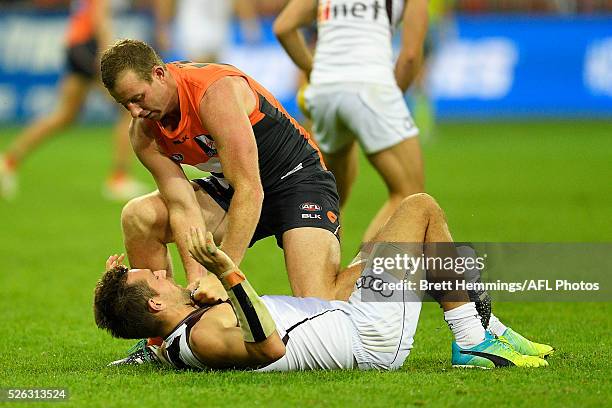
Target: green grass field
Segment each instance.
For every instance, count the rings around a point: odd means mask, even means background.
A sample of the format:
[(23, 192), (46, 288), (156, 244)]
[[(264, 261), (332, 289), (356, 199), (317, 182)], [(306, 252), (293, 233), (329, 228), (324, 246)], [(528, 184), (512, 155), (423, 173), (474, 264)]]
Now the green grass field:
[[(425, 304), (412, 353), (401, 372), (322, 372), (258, 374), (246, 372), (179, 372), (151, 367), (105, 368), (106, 363), (122, 356), (133, 342), (116, 340), (94, 327), (91, 292), (109, 254), (122, 251), (119, 220), (121, 206), (101, 199), (101, 187), (109, 166), (110, 127), (76, 127), (45, 145), (22, 167), (20, 196), (13, 203), (0, 202), (0, 253), (2, 261), (0, 276), (0, 334), (0, 387), (68, 387), (71, 399), (61, 406), (139, 407), (178, 406), (369, 406), (609, 406), (612, 399), (610, 390), (612, 313), (611, 303), (498, 303), (493, 309), (504, 322), (529, 337), (554, 345), (557, 349), (548, 369), (454, 370), (450, 368), (450, 333), (437, 306)], [(445, 210), (456, 241), (544, 242), (612, 242), (612, 124), (603, 122), (534, 122), (517, 124), (442, 124), (433, 138), (424, 142), (427, 188)], [(344, 219), (344, 263), (351, 257), (367, 224), (385, 197), (384, 187), (362, 157), (361, 173)], [(289, 293), (280, 249), (269, 239), (254, 246), (242, 265), (259, 293)], [(17, 128), (1, 130), (0, 151), (17, 134)], [(153, 184), (146, 172), (135, 164), (138, 177)]]

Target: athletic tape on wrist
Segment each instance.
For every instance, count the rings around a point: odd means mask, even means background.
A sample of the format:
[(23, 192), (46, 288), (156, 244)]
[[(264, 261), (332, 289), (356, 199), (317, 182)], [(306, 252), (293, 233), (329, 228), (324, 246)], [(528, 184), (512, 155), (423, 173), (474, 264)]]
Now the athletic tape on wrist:
[(231, 269), (218, 276), (218, 278), (221, 282), (224, 288), (227, 290), (245, 280), (247, 278), (237, 269)]
[(243, 338), (245, 342), (259, 342), (264, 340), (270, 336), (276, 329), (275, 324), (267, 308), (250, 284), (242, 274), (234, 270), (222, 274), (222, 282), (227, 291), (229, 299), (233, 307), (243, 334)]

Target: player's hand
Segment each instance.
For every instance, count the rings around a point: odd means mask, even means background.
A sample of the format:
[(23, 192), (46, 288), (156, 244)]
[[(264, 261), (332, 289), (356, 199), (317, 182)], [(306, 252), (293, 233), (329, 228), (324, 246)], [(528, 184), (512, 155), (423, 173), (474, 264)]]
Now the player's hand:
[(229, 256), (216, 246), (214, 242), (212, 233), (208, 231), (205, 238), (202, 228), (196, 227), (191, 227), (188, 237), (188, 242), (189, 250), (193, 258), (207, 269), (218, 277), (233, 269), (238, 269)]
[(227, 300), (228, 296), (226, 291), (217, 277), (211, 273), (198, 279), (188, 286), (192, 294), (192, 298), (196, 304), (216, 304)]
[(109, 257), (108, 259), (107, 259), (105, 267), (106, 267), (106, 270), (110, 270), (116, 266), (121, 265), (125, 257), (124, 253), (119, 255), (115, 254), (110, 256)]

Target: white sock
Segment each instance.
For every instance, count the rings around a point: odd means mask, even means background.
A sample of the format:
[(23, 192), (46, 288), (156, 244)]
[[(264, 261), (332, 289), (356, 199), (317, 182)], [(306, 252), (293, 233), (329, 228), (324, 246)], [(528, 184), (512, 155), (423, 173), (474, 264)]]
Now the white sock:
[(497, 317), (492, 314), (491, 314), (488, 327), (487, 328), (491, 333), (497, 336), (502, 336), (506, 330), (507, 328)]
[(462, 348), (471, 348), (485, 340), (485, 331), (483, 327), (474, 303), (468, 303), (449, 311), (444, 311), (444, 317), (455, 338), (456, 343)]

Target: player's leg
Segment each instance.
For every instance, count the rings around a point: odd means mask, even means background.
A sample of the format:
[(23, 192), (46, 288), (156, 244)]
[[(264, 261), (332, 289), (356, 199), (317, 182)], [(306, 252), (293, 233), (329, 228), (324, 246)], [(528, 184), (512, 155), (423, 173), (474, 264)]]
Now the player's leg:
[(333, 153), (327, 153), (323, 152), (325, 163), (327, 167), (334, 175), (336, 179), (336, 183), (340, 200), (340, 208), (343, 209), (347, 201), (358, 173), (358, 144), (353, 140), (339, 150)]
[(401, 91), (395, 86), (366, 84), (359, 86), (355, 86), (352, 92), (346, 92), (338, 105), (338, 115), (342, 123), (358, 140), (373, 166), (383, 179), (388, 191), (389, 197), (372, 221), (364, 234), (364, 242), (371, 240), (382, 226), (398, 207), (402, 199), (412, 194), (424, 191), (423, 168), (420, 145), (418, 141), (418, 131), (405, 104)]
[(12, 199), (17, 194), (17, 179), (16, 173), (23, 160), (42, 143), (64, 127), (72, 123), (77, 115), (84, 101), (89, 89), (90, 81), (84, 77), (74, 74), (68, 74), (63, 79), (60, 85), (58, 103), (55, 109), (50, 115), (39, 118), (25, 129), (12, 143), (4, 154), (0, 156), (0, 198)]
[(127, 174), (130, 164), (132, 155), (132, 151), (129, 138), (129, 128), (132, 119), (130, 113), (123, 109), (118, 112), (118, 119), (116, 123), (114, 131), (115, 135), (114, 142), (115, 147), (113, 163), (113, 172), (116, 174)]
[[(453, 365), (458, 366), (491, 368), (496, 366), (513, 365), (528, 367), (546, 366), (545, 362), (539, 358), (522, 356), (501, 340), (486, 335), (474, 304), (469, 301), (467, 293), (452, 290), (437, 292), (434, 296), (444, 310), (444, 316), (455, 338), (453, 345)], [(366, 272), (371, 266), (371, 259), (379, 257), (393, 257), (401, 247), (401, 243), (410, 243), (410, 249), (417, 243), (425, 243), (424, 251), (427, 256), (438, 256), (444, 258), (457, 255), (452, 245), (433, 245), (435, 253), (427, 254), (429, 243), (452, 243), (452, 238), (443, 211), (434, 199), (428, 195), (423, 193), (410, 196), (402, 201), (398, 209), (375, 237), (376, 245), (368, 250), (364, 264)], [(389, 308), (394, 306), (359, 305), (369, 310), (368, 315), (385, 314), (384, 308)], [(436, 273), (427, 273), (427, 281), (439, 279)], [(416, 327), (416, 321), (405, 321), (405, 327)], [(401, 346), (401, 352), (408, 356), (409, 346)], [(355, 273), (355, 265), (343, 272)], [(361, 296), (357, 299), (355, 293), (350, 297), (360, 302)], [(397, 275), (394, 279), (405, 279), (405, 276)], [(412, 338), (412, 331), (403, 334)], [(417, 257), (421, 254), (410, 254)], [(403, 311), (403, 315), (411, 315)]]
[(424, 184), (423, 163), (419, 141), (417, 137), (411, 137), (391, 147), (376, 153), (368, 155), (368, 159), (383, 179), (388, 191), (388, 198), (369, 225), (364, 235), (364, 242), (371, 240), (382, 226), (396, 210), (404, 198), (410, 195), (424, 191)]
[(121, 109), (118, 114), (118, 118), (114, 128), (114, 148), (111, 171), (109, 176), (106, 181), (104, 188), (104, 194), (108, 199), (120, 201), (124, 201), (145, 194), (147, 189), (144, 184), (137, 181), (129, 176), (129, 169), (133, 154), (129, 139), (129, 128), (131, 120), (131, 115), (126, 110)]
[(335, 282), (340, 263), (340, 245), (336, 236), (331, 232), (325, 229), (308, 227), (293, 228), (285, 232), (282, 238), (285, 257), (285, 262), (292, 292), (296, 297), (317, 297), (325, 299), (335, 299)]
[[(154, 270), (167, 270), (167, 276), (172, 277), (172, 267), (167, 244), (174, 242), (169, 221), (168, 210), (160, 194), (156, 192), (131, 200), (123, 208), (121, 219), (125, 246), (129, 262), (132, 268), (146, 268)], [(207, 193), (194, 184), (197, 198), (201, 208), (207, 228), (215, 235), (215, 240), (219, 242), (225, 230), (225, 210)], [(193, 282), (203, 273), (203, 269), (199, 265), (185, 266), (188, 282)]]
[[(418, 193), (403, 199), (394, 213), (387, 220), (370, 242), (401, 242), (410, 243), (433, 242), (452, 242), (452, 237), (447, 225), (444, 213), (433, 197), (425, 193)], [(364, 264), (355, 263), (344, 270), (338, 275), (337, 288), (337, 299), (347, 299), (353, 289), (355, 281), (359, 278)], [(364, 263), (368, 254), (362, 254)]]
[(14, 141), (6, 152), (7, 158), (12, 161), (15, 166), (19, 165), (26, 157), (30, 153), (45, 140), (54, 135), (55, 132), (72, 123), (76, 117), (87, 95), (91, 81), (81, 76), (74, 74), (68, 74), (63, 79), (60, 85), (58, 99), (58, 103), (55, 109), (50, 115), (40, 118), (26, 128), (20, 136)]
[[(426, 231), (423, 236), (425, 243), (452, 243), (453, 241), (444, 212), (435, 200), (427, 194), (416, 194), (402, 201), (398, 210), (375, 238), (376, 242), (419, 242), (413, 240), (423, 233), (422, 227), (426, 224)], [(440, 303), (444, 311), (444, 317), (456, 338), (456, 343), (464, 347), (474, 346), (481, 336), (480, 330), (477, 326), (473, 316), (482, 318), (477, 311), (476, 305), (472, 302), (460, 301), (457, 293), (448, 292), (441, 294)], [(516, 351), (523, 355), (545, 357), (553, 353), (554, 349), (549, 345), (532, 342), (503, 324), (495, 315), (491, 314), (488, 320), (487, 330), (495, 336), (502, 336), (508, 340)], [(436, 248), (441, 248), (445, 251), (452, 251), (448, 254), (434, 254), (441, 257), (450, 256), (455, 257), (459, 255), (454, 251), (453, 246), (435, 245)]]
[(273, 232), (284, 251), (288, 276), (293, 294), (299, 297), (316, 297), (327, 299), (335, 299), (335, 282), (340, 262), (340, 247), (338, 235), (340, 229), (339, 208), (339, 200), (333, 176), (329, 171), (320, 170), (314, 170), (303, 180), (265, 198), (260, 220), (260, 224)]

